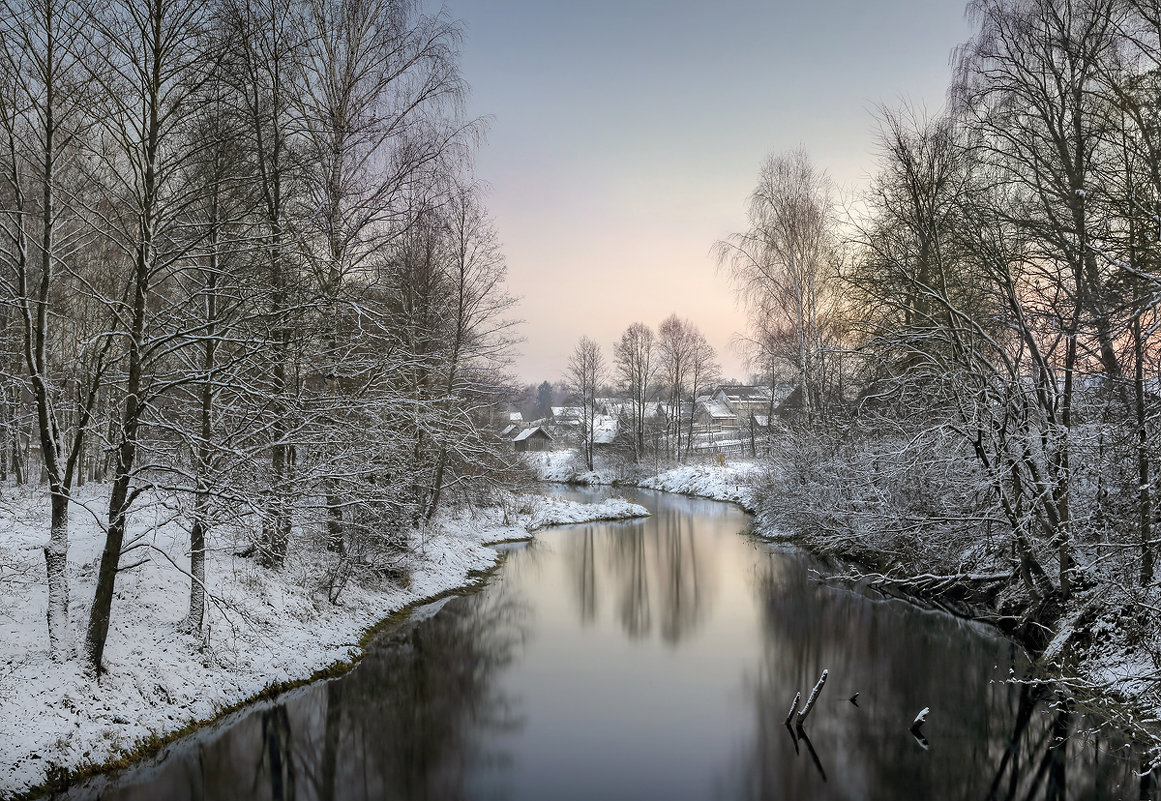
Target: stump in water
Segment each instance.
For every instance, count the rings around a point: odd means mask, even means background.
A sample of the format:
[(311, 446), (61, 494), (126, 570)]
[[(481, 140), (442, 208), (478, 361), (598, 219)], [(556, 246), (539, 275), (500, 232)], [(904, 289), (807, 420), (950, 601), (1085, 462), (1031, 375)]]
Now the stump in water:
[(784, 721), (785, 725), (789, 726), (798, 706), (799, 701), (801, 697), (801, 693), (797, 692), (794, 698)]
[(796, 717), (796, 724), (801, 727), (812, 710), (827, 679), (828, 674), (828, 670), (824, 669), (821, 674), (805, 704), (801, 711), (799, 711)]

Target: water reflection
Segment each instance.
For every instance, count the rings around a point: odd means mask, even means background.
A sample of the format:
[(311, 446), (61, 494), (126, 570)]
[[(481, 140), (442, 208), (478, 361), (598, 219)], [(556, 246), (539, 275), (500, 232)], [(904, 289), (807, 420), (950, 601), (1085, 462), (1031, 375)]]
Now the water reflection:
[(156, 766), (128, 776), (122, 786), (77, 788), (68, 798), (134, 799), (255, 799), (321, 801), (392, 798), (445, 800), (468, 797), (465, 782), (475, 769), (511, 764), (511, 757), (493, 748), (496, 735), (518, 729), (523, 723), (518, 700), (496, 689), (495, 676), (513, 663), (528, 635), (528, 608), (501, 583), (490, 591), (451, 602), (435, 617), (400, 634), (379, 640), (369, 655), (346, 677), (287, 694), (279, 701), (179, 745)]
[[(970, 799), (979, 800), (1158, 798), (1153, 775), (1137, 776), (1141, 756), (1114, 739), (1081, 734), (1088, 722), (1031, 684), (1007, 681), (1027, 668), (1019, 649), (982, 627), (817, 580), (817, 564), (795, 552), (775, 552), (736, 534), (747, 520), (731, 507), (695, 500), (641, 494), (653, 518), (544, 532), (533, 547), (513, 552), (497, 580), (480, 593), (451, 602), (435, 617), (379, 640), (357, 669), (345, 678), (296, 691), (176, 746), (166, 757), (109, 785), (76, 790), (70, 798), (275, 799), (334, 801), (341, 799), (700, 799)], [(796, 692), (808, 693), (824, 667), (829, 680), (802, 731), (786, 727), (786, 712)], [(922, 707), (932, 710), (918, 737), (908, 727)]]
[[(1022, 654), (1012, 644), (971, 624), (920, 611), (897, 601), (880, 601), (813, 581), (806, 569), (787, 569), (787, 561), (806, 561), (802, 556), (777, 554), (755, 575), (762, 609), (762, 656), (756, 668), (746, 673), (744, 683), (752, 700), (753, 733), (720, 778), (721, 796), (736, 799), (835, 798), (897, 799), (918, 798), (1005, 800), (1038, 799), (1157, 798), (1156, 790), (1133, 775), (1143, 757), (1118, 741), (1093, 736), (1090, 722), (1034, 683), (1004, 680), (1028, 668)], [(795, 692), (807, 693), (823, 667), (832, 677), (804, 728), (793, 729), (783, 721)], [(922, 707), (932, 708), (928, 721), (918, 732), (908, 726)], [(841, 787), (827, 781), (829, 765), (843, 778)], [(848, 699), (859, 691), (857, 706)]]
[(580, 535), (572, 539), (571, 546), (565, 551), (569, 554), (570, 568), (569, 572), (573, 579), (574, 593), (581, 623), (587, 626), (595, 622), (597, 617), (598, 601), (597, 574), (595, 556), (595, 541), (596, 535), (593, 527), (587, 526)]
[[(687, 512), (666, 508), (645, 522), (587, 527), (564, 540), (561, 551), (569, 577), (578, 618), (586, 626), (596, 624), (603, 592), (612, 593), (611, 604), (622, 629), (630, 639), (645, 639), (656, 633), (664, 642), (676, 646), (703, 623), (712, 605), (717, 568), (713, 553), (699, 549), (693, 521)], [(598, 564), (597, 552), (605, 556), (604, 564)]]

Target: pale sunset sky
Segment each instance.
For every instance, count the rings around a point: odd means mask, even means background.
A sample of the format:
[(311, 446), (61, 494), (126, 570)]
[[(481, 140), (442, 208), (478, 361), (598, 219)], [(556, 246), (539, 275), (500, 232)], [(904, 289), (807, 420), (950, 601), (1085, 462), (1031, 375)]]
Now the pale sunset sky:
[(477, 174), (491, 185), (489, 201), (507, 257), (511, 292), (522, 298), (517, 315), (526, 321), (515, 372), (526, 383), (560, 379), (576, 340), (583, 334), (596, 339), (611, 359), (611, 345), (632, 321), (654, 326), (673, 312), (696, 323), (717, 350), (727, 377), (745, 378), (741, 360), (729, 343), (747, 324), (710, 252), (713, 242), (745, 227), (745, 204), (765, 155), (801, 146), (847, 191), (857, 191), (873, 169), (876, 126), (872, 114), (876, 105), (905, 99), (934, 111), (942, 105), (951, 75), (951, 51), (970, 34), (961, 0), (622, 0), (445, 0), (446, 12), (466, 23), (462, 70), (471, 87), (468, 115), (492, 117), (487, 140), (477, 158)]

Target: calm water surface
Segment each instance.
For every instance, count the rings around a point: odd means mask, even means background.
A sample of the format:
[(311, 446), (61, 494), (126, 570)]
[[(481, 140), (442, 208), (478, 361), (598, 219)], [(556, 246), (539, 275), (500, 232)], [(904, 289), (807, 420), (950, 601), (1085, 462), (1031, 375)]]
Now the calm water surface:
[[(749, 524), (745, 514), (725, 504), (638, 491), (655, 516), (642, 521), (581, 526), (540, 532), (535, 545), (514, 552), (488, 588), (415, 616), (426, 618), (383, 636), (353, 672), (248, 709), (171, 747), (162, 757), (123, 776), (75, 789), (69, 798), (139, 799), (602, 799), (1134, 799), (1157, 796), (1131, 747), (1084, 733), (1083, 721), (1044, 702), (1029, 685), (1006, 681), (1025, 668), (1020, 650), (986, 628), (823, 581), (812, 559), (737, 535)], [(830, 676), (801, 738), (782, 726), (795, 692), (807, 693), (824, 667)], [(922, 742), (907, 730), (912, 718), (926, 705), (931, 711)]]

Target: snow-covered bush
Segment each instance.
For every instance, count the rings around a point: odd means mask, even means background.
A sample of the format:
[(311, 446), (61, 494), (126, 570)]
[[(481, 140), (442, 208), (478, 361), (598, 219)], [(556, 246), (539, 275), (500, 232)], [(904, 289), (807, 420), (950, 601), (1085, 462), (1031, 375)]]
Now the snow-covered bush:
[(759, 491), (759, 513), (765, 520), (789, 528), (821, 553), (849, 555), (882, 567), (893, 566), (921, 572), (958, 569), (973, 543), (988, 544), (975, 558), (995, 556), (1003, 539), (993, 536), (999, 522), (989, 511), (986, 484), (957, 439), (935, 428), (913, 437), (863, 430), (852, 424), (839, 431), (786, 431), (774, 444), (772, 467)]

